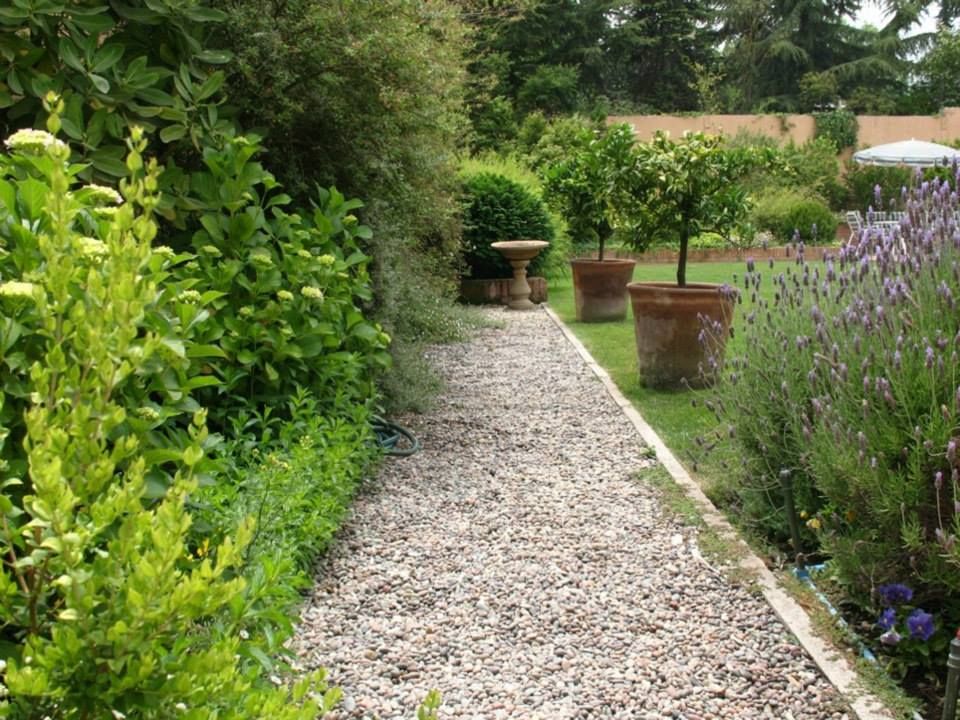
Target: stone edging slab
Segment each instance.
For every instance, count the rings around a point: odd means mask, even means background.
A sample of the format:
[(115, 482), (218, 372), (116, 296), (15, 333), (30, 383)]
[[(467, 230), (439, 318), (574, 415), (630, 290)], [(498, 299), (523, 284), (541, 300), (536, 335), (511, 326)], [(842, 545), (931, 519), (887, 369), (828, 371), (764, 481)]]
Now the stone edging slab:
[(657, 459), (673, 479), (696, 505), (705, 523), (725, 538), (734, 540), (744, 549), (740, 565), (755, 577), (764, 597), (779, 617), (827, 678), (844, 697), (860, 720), (892, 720), (892, 716), (877, 698), (864, 690), (862, 681), (846, 659), (832, 646), (815, 634), (809, 615), (778, 582), (773, 574), (720, 513), (654, 430), (621, 392), (609, 375), (594, 359), (587, 349), (551, 308), (544, 306), (546, 312), (592, 371), (600, 380), (609, 394), (634, 426), (645, 443), (655, 450)]

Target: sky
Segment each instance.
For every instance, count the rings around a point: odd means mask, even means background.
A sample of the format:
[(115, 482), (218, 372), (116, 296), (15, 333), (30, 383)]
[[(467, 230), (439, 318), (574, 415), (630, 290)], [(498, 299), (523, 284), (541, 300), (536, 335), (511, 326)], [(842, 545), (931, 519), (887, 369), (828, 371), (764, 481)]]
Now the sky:
[[(864, 2), (860, 12), (857, 15), (854, 21), (854, 25), (861, 26), (869, 24), (879, 28), (883, 26), (885, 19), (885, 15), (876, 2)], [(936, 7), (932, 12), (928, 12), (924, 15), (920, 24), (911, 29), (911, 33), (922, 32), (930, 32), (935, 30), (936, 26)]]

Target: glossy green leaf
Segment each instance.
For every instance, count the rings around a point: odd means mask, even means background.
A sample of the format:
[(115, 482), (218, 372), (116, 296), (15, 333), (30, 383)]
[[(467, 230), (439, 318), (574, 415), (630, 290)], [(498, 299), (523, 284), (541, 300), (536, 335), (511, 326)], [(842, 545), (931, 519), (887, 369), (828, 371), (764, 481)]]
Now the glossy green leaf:
[(112, 43), (102, 47), (96, 54), (92, 68), (92, 72), (101, 73), (116, 65), (122, 57), (125, 50), (123, 46), (118, 43)]
[(88, 77), (91, 82), (98, 91), (104, 94), (109, 93), (111, 85), (107, 78), (91, 72)]
[(207, 78), (196, 92), (195, 96), (195, 100), (199, 101), (206, 100), (220, 90), (225, 80), (225, 74), (221, 71), (216, 71)]
[(159, 135), (162, 142), (169, 143), (176, 141), (184, 137), (187, 132), (187, 128), (181, 124), (175, 124), (164, 127), (161, 131)]
[(31, 220), (39, 219), (43, 214), (46, 203), (46, 199), (49, 189), (44, 183), (33, 178), (29, 178), (17, 183), (17, 189), (23, 216)]

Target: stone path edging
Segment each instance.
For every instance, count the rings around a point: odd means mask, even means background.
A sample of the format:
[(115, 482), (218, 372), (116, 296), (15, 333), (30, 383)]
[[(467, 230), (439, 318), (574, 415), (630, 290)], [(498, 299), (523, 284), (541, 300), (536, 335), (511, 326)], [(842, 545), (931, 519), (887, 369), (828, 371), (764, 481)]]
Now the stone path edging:
[(827, 678), (844, 696), (860, 720), (891, 720), (892, 716), (878, 699), (864, 690), (862, 681), (846, 660), (832, 647), (814, 632), (809, 615), (778, 582), (773, 574), (720, 513), (655, 431), (622, 393), (609, 375), (596, 361), (584, 345), (550, 307), (542, 306), (548, 315), (598, 378), (614, 401), (634, 426), (645, 443), (656, 451), (656, 457), (663, 467), (696, 505), (705, 523), (727, 539), (733, 539), (743, 547), (743, 555), (739, 565), (754, 575), (765, 599)]

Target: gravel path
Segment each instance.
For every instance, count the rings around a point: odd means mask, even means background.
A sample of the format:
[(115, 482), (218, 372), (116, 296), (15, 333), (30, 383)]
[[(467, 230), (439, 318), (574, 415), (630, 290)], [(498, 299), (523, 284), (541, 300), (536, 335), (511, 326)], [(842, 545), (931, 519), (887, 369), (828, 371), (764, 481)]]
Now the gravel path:
[(296, 648), (305, 666), (326, 666), (345, 696), (334, 718), (410, 718), (429, 688), (440, 688), (444, 698), (441, 719), (529, 720), (768, 718), (802, 720), (848, 717), (832, 688), (762, 600), (710, 572), (696, 556), (696, 530), (679, 524), (661, 507), (654, 490), (631, 478), (650, 463), (634, 430), (545, 312), (486, 311), (506, 322), (504, 328), (483, 330), (469, 343), (434, 348), (430, 356), (448, 384), (434, 412), (406, 420), (423, 440), (424, 451), (411, 458), (386, 460), (375, 486), (356, 501), (354, 516), (320, 569), (315, 590), (304, 608)]

